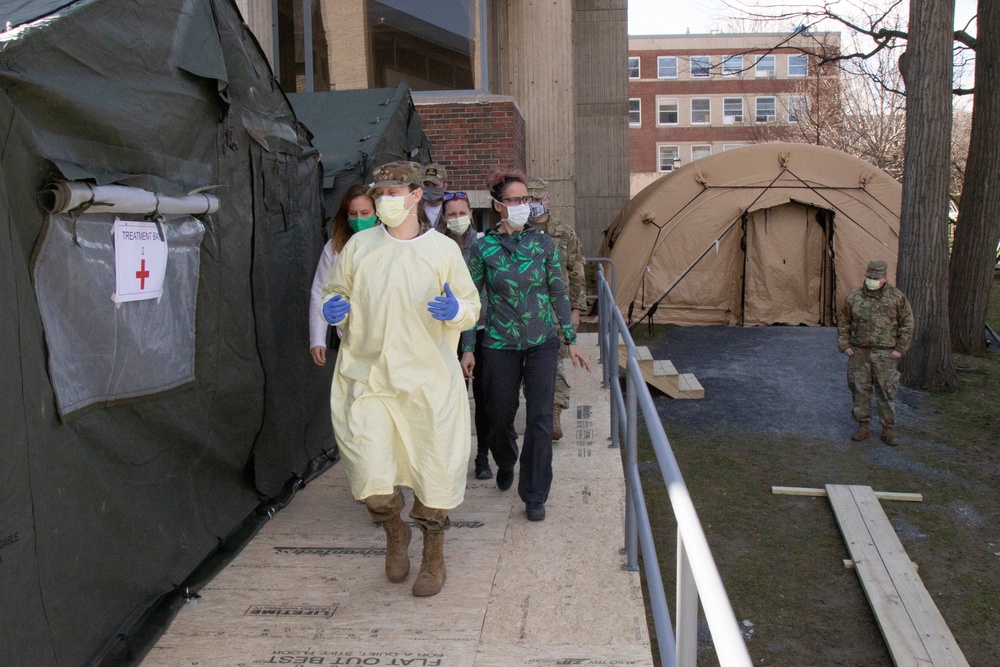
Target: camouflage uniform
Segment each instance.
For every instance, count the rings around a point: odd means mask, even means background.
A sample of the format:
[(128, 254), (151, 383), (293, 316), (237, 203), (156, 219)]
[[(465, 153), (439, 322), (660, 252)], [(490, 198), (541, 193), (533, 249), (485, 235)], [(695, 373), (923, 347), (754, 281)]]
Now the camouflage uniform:
[[(587, 305), (584, 266), (584, 257), (581, 244), (574, 230), (566, 224), (556, 221), (549, 214), (544, 222), (532, 221), (531, 226), (540, 232), (549, 235), (556, 244), (559, 261), (563, 268), (563, 278), (566, 283), (572, 309), (586, 311)], [(561, 342), (558, 355), (559, 359), (555, 388), (555, 404), (567, 410), (569, 406), (570, 387), (566, 378), (565, 363), (569, 353), (565, 344)]]
[[(897, 360), (890, 356), (893, 351), (904, 354), (911, 344), (914, 328), (914, 320), (911, 306), (905, 296), (893, 285), (887, 283), (878, 290), (872, 291), (863, 286), (852, 291), (846, 299), (838, 324), (838, 348), (842, 352), (853, 348), (853, 353), (848, 360), (847, 380), (853, 399), (852, 416), (863, 426), (871, 420), (871, 394), (874, 385), (878, 416), (883, 428), (891, 430), (895, 424), (894, 400), (898, 390), (900, 375), (897, 369)], [(878, 266), (884, 276), (884, 262), (871, 262), (868, 277), (872, 277), (872, 266)]]

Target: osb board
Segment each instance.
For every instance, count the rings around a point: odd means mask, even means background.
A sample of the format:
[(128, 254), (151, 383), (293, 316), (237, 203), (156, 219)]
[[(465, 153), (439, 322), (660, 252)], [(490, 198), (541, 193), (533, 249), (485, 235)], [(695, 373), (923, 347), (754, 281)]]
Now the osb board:
[(562, 416), (564, 438), (554, 446), (554, 480), (544, 523), (528, 523), (515, 488), (501, 493), (493, 480), (474, 480), (471, 455), (465, 503), (451, 512), (453, 527), (446, 535), (447, 582), (441, 595), (415, 599), (409, 592), (420, 564), (421, 536), (415, 529), (409, 552), (413, 569), (406, 583), (392, 584), (383, 576), (384, 533), (372, 523), (363, 505), (352, 499), (339, 464), (313, 482), (269, 522), (233, 562), (202, 589), (199, 603), (184, 607), (142, 665), (172, 667), (195, 665), (234, 667), (268, 664), (344, 665), (412, 665), (446, 667), (508, 667), (571, 664), (587, 665), (610, 664), (652, 666), (639, 574), (622, 572), (624, 493), (619, 451), (609, 449), (609, 410), (607, 392), (601, 389), (595, 335), (582, 335), (581, 345), (596, 369), (590, 375), (579, 369), (571, 369), (572, 405)]

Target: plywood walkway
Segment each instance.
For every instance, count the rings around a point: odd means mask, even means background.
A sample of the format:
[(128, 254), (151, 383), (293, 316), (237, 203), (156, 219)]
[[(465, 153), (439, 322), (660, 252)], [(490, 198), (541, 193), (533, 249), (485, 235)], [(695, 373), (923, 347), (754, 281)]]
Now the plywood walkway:
[(826, 485), (826, 491), (865, 592), (897, 667), (969, 667), (954, 637), (922, 582), (870, 486)]
[(470, 474), (465, 503), (451, 513), (453, 525), (446, 538), (447, 582), (441, 595), (415, 599), (409, 591), (419, 565), (421, 541), (417, 530), (409, 549), (413, 567), (406, 584), (390, 584), (383, 572), (384, 533), (370, 521), (366, 508), (351, 499), (340, 464), (302, 490), (288, 507), (277, 514), (233, 562), (201, 590), (198, 605), (186, 605), (144, 661), (144, 667), (240, 667), (270, 664), (329, 665), (404, 665), (446, 667), (540, 667), (560, 665), (652, 665), (639, 573), (622, 572), (624, 485), (618, 450), (608, 450), (609, 422), (608, 394), (600, 388), (595, 334), (580, 336), (595, 372), (572, 371), (573, 405), (563, 415), (564, 438), (555, 448), (553, 485), (544, 522), (528, 523), (515, 489), (500, 493), (492, 480), (478, 481)]

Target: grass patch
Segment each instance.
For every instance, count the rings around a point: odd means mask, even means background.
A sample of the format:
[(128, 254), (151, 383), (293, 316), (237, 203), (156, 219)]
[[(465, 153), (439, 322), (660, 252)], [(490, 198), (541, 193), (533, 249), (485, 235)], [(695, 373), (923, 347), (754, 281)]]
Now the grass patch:
[[(1000, 352), (981, 357), (957, 357), (962, 385), (957, 393), (925, 395), (917, 423), (900, 423), (904, 444), (895, 450), (873, 440), (860, 446), (805, 437), (722, 431), (694, 431), (678, 420), (665, 420), (665, 427), (739, 621), (750, 620), (754, 632), (747, 645), (755, 665), (893, 665), (856, 574), (841, 564), (849, 555), (827, 499), (771, 495), (772, 485), (818, 487), (831, 483), (870, 485), (877, 490), (921, 492), (925, 499), (922, 503), (883, 501), (882, 506), (971, 665), (1000, 665), (1000, 649), (995, 638), (1000, 622), (1000, 533), (1000, 496)], [(669, 606), (674, 613), (676, 525), (647, 434), (640, 428), (639, 461)], [(632, 331), (637, 344), (651, 343), (664, 333), (658, 325), (650, 335), (645, 323)], [(1000, 331), (1000, 288), (991, 296), (990, 326)], [(699, 651), (698, 665), (718, 665), (706, 636)]]

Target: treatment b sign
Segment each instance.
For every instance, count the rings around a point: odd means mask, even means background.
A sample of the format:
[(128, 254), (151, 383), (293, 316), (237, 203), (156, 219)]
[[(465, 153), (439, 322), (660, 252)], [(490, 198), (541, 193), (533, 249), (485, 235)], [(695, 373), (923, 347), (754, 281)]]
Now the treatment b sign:
[(116, 289), (112, 299), (117, 303), (149, 299), (159, 299), (162, 293), (167, 259), (167, 242), (154, 222), (116, 220), (113, 228), (114, 240)]

